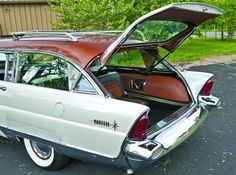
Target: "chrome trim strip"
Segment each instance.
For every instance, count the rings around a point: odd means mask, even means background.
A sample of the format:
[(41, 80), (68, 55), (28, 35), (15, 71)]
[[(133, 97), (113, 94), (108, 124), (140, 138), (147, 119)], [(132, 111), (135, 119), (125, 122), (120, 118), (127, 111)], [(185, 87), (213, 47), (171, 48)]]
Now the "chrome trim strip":
[(8, 80), (7, 79), (7, 74), (9, 66), (9, 58), (7, 57), (10, 57), (6, 55), (6, 59), (5, 68), (4, 73), (5, 71), (4, 76), (4, 81)]
[(19, 71), (19, 67), (20, 55), (19, 53), (14, 54), (16, 55), (16, 63), (14, 67), (15, 71), (15, 73), (14, 82), (17, 83), (17, 79)]

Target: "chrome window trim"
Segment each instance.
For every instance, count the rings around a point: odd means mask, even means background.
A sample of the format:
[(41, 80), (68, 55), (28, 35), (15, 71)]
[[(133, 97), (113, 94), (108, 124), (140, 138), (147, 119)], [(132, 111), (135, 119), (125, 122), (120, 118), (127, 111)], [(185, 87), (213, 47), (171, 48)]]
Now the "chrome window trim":
[[(9, 64), (8, 60), (8, 56), (6, 56), (6, 60), (4, 74), (4, 81), (7, 81), (7, 75)], [(2, 53), (2, 52), (1, 51), (1, 53)]]
[(18, 53), (16, 53), (16, 58), (15, 71), (14, 83), (17, 83), (17, 79), (19, 71), (19, 66), (20, 54)]
[[(83, 76), (84, 76), (87, 81), (89, 81), (81, 72), (81, 75), (79, 76), (71, 89), (72, 92), (79, 93), (87, 94), (96, 95), (97, 93), (96, 89), (93, 87), (94, 88), (94, 92), (90, 91), (75, 90), (76, 85), (79, 83)], [(90, 81), (89, 83), (92, 85)]]
[(90, 91), (82, 91), (76, 90), (72, 90), (72, 92), (77, 93), (85, 94), (92, 95), (96, 95), (98, 94)]

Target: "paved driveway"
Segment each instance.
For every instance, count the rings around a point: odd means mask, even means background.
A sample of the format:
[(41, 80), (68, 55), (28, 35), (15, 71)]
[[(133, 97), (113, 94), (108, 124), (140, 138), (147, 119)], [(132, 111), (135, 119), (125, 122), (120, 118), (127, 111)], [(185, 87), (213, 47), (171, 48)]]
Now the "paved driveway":
[[(219, 64), (196, 67), (192, 67), (191, 70), (211, 72), (215, 74), (215, 80), (214, 95), (222, 98), (222, 105), (220, 108), (214, 109), (209, 113), (208, 117), (203, 126), (198, 129), (188, 140), (164, 157), (155, 163), (135, 173), (138, 175), (151, 175), (155, 174), (162, 175), (183, 175), (187, 174), (196, 175), (202, 174), (229, 175), (236, 173), (236, 93), (236, 63), (231, 64)], [(73, 160), (62, 170), (55, 172), (51, 172), (45, 171), (35, 166), (29, 158), (26, 153), (23, 145), (18, 143), (13, 143), (0, 138), (0, 175), (71, 175), (122, 175), (126, 173), (119, 169), (98, 165), (92, 163), (75, 160)]]

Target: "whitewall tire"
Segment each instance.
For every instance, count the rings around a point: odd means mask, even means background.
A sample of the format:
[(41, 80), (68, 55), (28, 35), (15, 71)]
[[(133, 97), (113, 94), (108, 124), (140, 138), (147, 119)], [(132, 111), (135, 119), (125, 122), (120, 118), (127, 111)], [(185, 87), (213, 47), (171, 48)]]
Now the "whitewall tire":
[(24, 144), (27, 152), (29, 156), (33, 161), (34, 163), (40, 167), (45, 169), (54, 170), (58, 169), (62, 167), (68, 162), (69, 158), (55, 151), (54, 148), (46, 144), (28, 139), (25, 139), (24, 137)]

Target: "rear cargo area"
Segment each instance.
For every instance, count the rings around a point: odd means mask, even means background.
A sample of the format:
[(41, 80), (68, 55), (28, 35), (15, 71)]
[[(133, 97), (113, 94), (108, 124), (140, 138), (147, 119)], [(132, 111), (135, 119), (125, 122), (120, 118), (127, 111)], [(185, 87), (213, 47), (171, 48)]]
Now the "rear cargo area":
[(180, 108), (184, 107), (183, 106), (168, 104), (157, 102), (149, 101), (148, 104), (149, 108), (150, 106), (150, 111), (148, 117), (149, 115), (149, 127), (153, 126), (154, 125), (158, 122), (169, 116), (180, 109)]
[(148, 106), (150, 108), (149, 117), (149, 128), (153, 126), (164, 119), (168, 121), (177, 115), (179, 110), (191, 102), (187, 91), (182, 81), (174, 76), (162, 75), (147, 75), (147, 76), (136, 74), (122, 74), (112, 71), (114, 72), (107, 72), (104, 74), (97, 76), (98, 79), (113, 99), (114, 98), (126, 101), (137, 103)]

